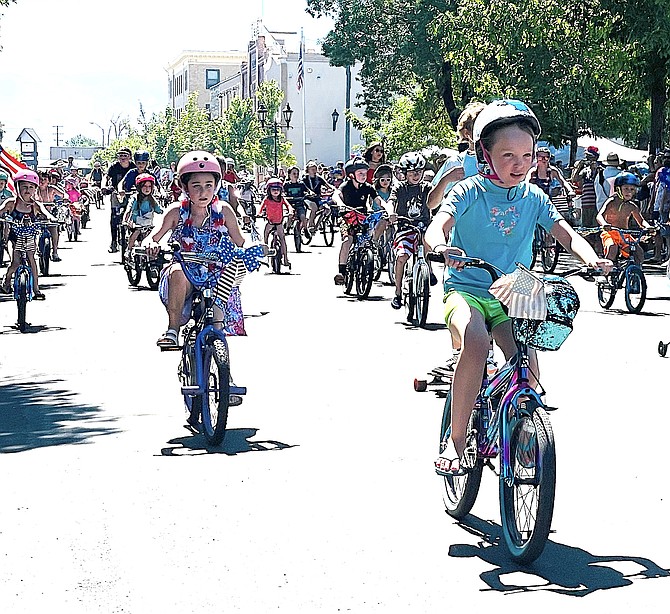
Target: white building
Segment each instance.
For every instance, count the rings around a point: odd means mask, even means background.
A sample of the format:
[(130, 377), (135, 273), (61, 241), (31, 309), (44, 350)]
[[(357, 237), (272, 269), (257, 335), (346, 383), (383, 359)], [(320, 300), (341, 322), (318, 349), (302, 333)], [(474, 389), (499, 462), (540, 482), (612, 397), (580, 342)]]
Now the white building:
[[(224, 114), (233, 98), (240, 96), (246, 98), (253, 97), (259, 84), (264, 81), (273, 80), (278, 83), (285, 95), (281, 108), (288, 104), (294, 112), (290, 129), (282, 131), (293, 145), (292, 152), (301, 167), (309, 160), (313, 159), (331, 166), (337, 161), (348, 159), (349, 153), (357, 147), (365, 147), (359, 132), (350, 126), (348, 152), (346, 145), (346, 125), (345, 114), (347, 94), (347, 71), (342, 67), (331, 66), (327, 57), (317, 51), (307, 48), (304, 57), (304, 87), (298, 92), (297, 84), (300, 36), (297, 32), (271, 32), (258, 21), (254, 35), (248, 46), (247, 54), (237, 73), (226, 77), (210, 89), (210, 111), (213, 118)], [(356, 66), (351, 68), (350, 88), (349, 97), (352, 110), (356, 115), (363, 116), (363, 109), (356, 106), (357, 94), (362, 92), (361, 84), (356, 78), (360, 67)], [(333, 130), (333, 114), (336, 110), (338, 118)], [(303, 96), (304, 100), (304, 156), (303, 151)]]

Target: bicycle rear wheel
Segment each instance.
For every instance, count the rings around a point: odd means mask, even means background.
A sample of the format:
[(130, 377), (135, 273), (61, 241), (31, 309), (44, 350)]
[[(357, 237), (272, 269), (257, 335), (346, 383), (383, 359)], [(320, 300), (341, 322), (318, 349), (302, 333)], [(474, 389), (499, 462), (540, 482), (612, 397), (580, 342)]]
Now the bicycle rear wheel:
[(206, 378), (205, 385), (205, 393), (201, 398), (201, 414), (203, 433), (208, 445), (215, 446), (221, 444), (224, 438), (228, 415), (230, 377), (228, 353), (227, 347), (223, 341), (215, 340), (212, 345), (207, 345), (204, 349), (203, 364), (204, 374)]
[(646, 279), (642, 270), (637, 266), (631, 266), (626, 269), (625, 296), (625, 302), (628, 310), (632, 313), (638, 313), (641, 311), (646, 299), (647, 289)]
[(500, 487), (501, 524), (508, 549), (513, 559), (521, 563), (531, 563), (543, 552), (550, 530), (554, 504), (556, 472), (556, 463), (554, 438), (549, 419), (544, 409), (538, 407), (529, 415), (522, 415), (511, 423), (509, 457), (511, 477), (508, 481), (503, 476), (501, 467)]
[(29, 287), (29, 282), (28, 273), (24, 270), (17, 273), (16, 286), (16, 296), (18, 316), (17, 323), (20, 332), (24, 333), (27, 329), (26, 315)]
[(422, 327), (426, 325), (429, 300), (430, 296), (430, 283), (428, 266), (423, 264), (418, 268), (415, 284), (415, 321), (417, 326)]
[(366, 248), (361, 252), (356, 273), (356, 292), (359, 300), (363, 300), (367, 298), (370, 292), (374, 274), (374, 261), (372, 251), (370, 248)]
[[(447, 477), (441, 476), (444, 488), (443, 497), (444, 506), (448, 514), (457, 519), (465, 517), (470, 511), (476, 500), (481, 481), (483, 461), (480, 457), (474, 461), (473, 469), (462, 475), (456, 475)], [(441, 427), (439, 451), (440, 455), (446, 447), (446, 443), (451, 435), (451, 390), (446, 395)], [(468, 434), (473, 432), (476, 414), (473, 409), (468, 427)]]

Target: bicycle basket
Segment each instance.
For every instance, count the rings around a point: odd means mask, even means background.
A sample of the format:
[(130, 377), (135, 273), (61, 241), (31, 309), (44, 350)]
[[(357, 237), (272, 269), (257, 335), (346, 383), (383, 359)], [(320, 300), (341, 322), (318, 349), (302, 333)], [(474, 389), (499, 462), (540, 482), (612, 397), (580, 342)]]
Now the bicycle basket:
[(578, 296), (571, 284), (559, 276), (548, 275), (543, 278), (546, 300), (547, 312), (546, 319), (543, 320), (512, 318), (514, 336), (520, 342), (525, 344), (534, 349), (544, 351), (554, 351), (560, 348), (573, 329), (573, 321), (579, 309), (580, 305)]

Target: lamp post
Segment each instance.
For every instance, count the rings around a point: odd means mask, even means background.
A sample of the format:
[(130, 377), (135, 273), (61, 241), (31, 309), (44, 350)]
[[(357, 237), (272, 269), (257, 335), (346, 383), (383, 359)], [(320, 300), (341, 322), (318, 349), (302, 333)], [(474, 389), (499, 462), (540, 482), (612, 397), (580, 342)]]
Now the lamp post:
[(331, 115), (332, 119), (332, 131), (336, 132), (336, 126), (339, 118), (339, 114), (336, 108)]
[[(278, 132), (279, 128), (285, 129), (289, 130), (293, 112), (288, 102), (281, 113), (283, 120), (283, 124), (280, 120), (278, 123), (276, 116), (272, 118), (272, 133), (274, 144), (274, 176), (278, 176), (278, 140), (279, 136)], [(264, 130), (268, 123), (267, 119), (268, 113), (267, 107), (261, 102), (257, 110), (258, 117), (262, 127)]]
[(105, 132), (103, 128), (98, 124), (96, 122), (90, 121), (89, 123), (92, 125), (96, 125), (97, 127), (101, 129), (102, 136), (101, 145), (103, 148), (105, 145)]

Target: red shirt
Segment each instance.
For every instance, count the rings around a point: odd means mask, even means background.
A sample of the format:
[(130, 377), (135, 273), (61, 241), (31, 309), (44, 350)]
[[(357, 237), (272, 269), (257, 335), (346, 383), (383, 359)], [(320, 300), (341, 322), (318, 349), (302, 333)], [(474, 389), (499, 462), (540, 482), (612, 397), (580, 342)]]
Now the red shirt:
[(269, 198), (265, 198), (260, 209), (259, 215), (263, 215), (263, 212), (267, 212), (267, 217), (269, 222), (275, 224), (280, 224), (282, 221), (284, 213), (284, 207), (289, 208), (283, 197), (280, 201), (276, 201)]

